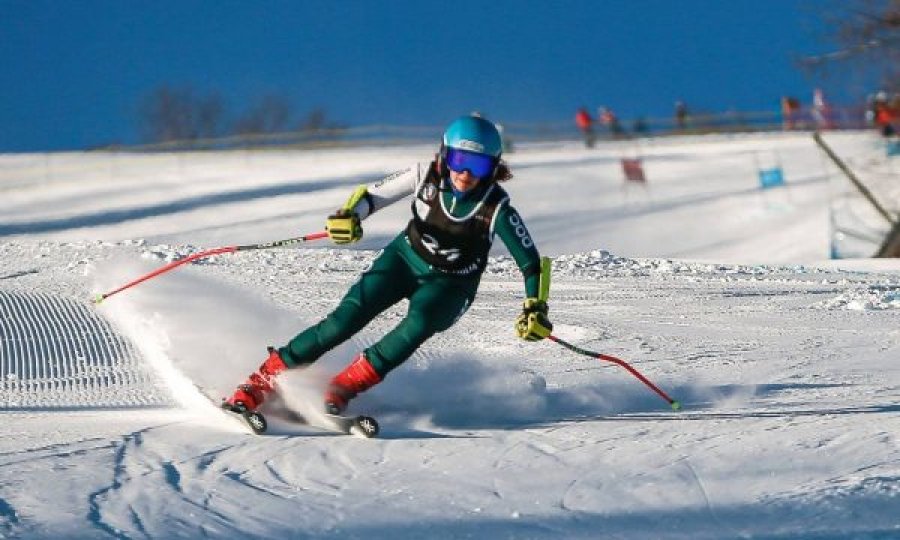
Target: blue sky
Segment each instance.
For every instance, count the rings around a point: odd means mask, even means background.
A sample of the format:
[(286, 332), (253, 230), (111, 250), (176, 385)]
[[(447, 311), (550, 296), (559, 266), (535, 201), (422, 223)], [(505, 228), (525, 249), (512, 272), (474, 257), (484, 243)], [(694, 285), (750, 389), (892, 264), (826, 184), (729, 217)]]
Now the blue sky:
[[(735, 108), (748, 111), (777, 109), (780, 95), (793, 94), (807, 101), (816, 83), (792, 64), (798, 56), (831, 50), (816, 11), (834, 2), (807, 0), (675, 0), (435, 2), (404, 0), (389, 1), (257, 2), (222, 0), (99, 1), (0, 0), (0, 151), (77, 149), (112, 143), (139, 143), (138, 111), (140, 99), (162, 85), (191, 88), (199, 94), (218, 92), (231, 112), (238, 112), (266, 93), (288, 97), (298, 116), (320, 106), (331, 120), (348, 125), (379, 123), (439, 125), (474, 108), (504, 122), (569, 121), (578, 106), (611, 106), (623, 117), (671, 115), (673, 101), (683, 99), (694, 109), (712, 112)], [(840, 81), (825, 81), (826, 90)]]

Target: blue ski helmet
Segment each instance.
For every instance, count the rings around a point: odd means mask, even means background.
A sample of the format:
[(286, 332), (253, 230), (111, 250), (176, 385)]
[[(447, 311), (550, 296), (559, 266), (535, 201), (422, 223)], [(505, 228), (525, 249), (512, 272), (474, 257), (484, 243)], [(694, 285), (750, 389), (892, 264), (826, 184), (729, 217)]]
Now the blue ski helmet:
[(443, 148), (454, 148), (490, 156), (496, 159), (500, 157), (502, 150), (502, 144), (501, 137), (495, 125), (491, 122), (481, 117), (475, 116), (463, 116), (453, 121), (446, 129), (443, 135)]

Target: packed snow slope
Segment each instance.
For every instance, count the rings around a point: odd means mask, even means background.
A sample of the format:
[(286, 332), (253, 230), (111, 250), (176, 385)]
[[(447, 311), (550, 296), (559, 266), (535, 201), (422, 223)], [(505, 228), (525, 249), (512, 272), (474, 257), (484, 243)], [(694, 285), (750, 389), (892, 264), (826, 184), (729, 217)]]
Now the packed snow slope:
[[(515, 265), (499, 246), (474, 305), (454, 328), (433, 338), (387, 380), (353, 402), (352, 410), (377, 416), (384, 432), (379, 440), (361, 440), (276, 421), (267, 437), (248, 435), (201, 394), (224, 395), (265, 357), (265, 344), (280, 344), (327, 313), (409, 216), (404, 202), (365, 221), (366, 239), (352, 250), (317, 241), (300, 249), (256, 251), (217, 257), (173, 271), (91, 307), (90, 299), (164, 263), (202, 248), (275, 240), (321, 230), (325, 216), (344, 201), (353, 187), (432, 154), (433, 147), (147, 155), (73, 154), (0, 156), (0, 302), (5, 360), (25, 348), (8, 342), (15, 317), (28, 322), (55, 318), (46, 306), (60, 305), (59, 321), (90, 318), (71, 304), (85, 305), (102, 322), (80, 332), (101, 335), (141, 362), (122, 378), (122, 366), (98, 364), (82, 378), (102, 381), (103, 406), (76, 400), (95, 390), (44, 373), (39, 384), (26, 384), (24, 373), (5, 372), (0, 453), (0, 536), (37, 538), (802, 538), (900, 538), (900, 269), (895, 263), (827, 263), (829, 185), (834, 174), (805, 133), (691, 137), (607, 144), (588, 151), (576, 143), (519, 147), (508, 159), (517, 177), (506, 185), (543, 254), (554, 257), (550, 307), (556, 335), (580, 346), (625, 359), (685, 406), (677, 412), (623, 369), (545, 342), (523, 343), (511, 331), (524, 291)], [(305, 411), (316, 404), (328, 377), (396, 324), (406, 310), (400, 303), (310, 369), (285, 375), (281, 391), (287, 404)], [(777, 162), (783, 166), (788, 186), (760, 191), (756, 171)], [(623, 183), (622, 157), (642, 157), (647, 185)], [(72, 341), (80, 336), (60, 329), (44, 334), (15, 333), (18, 341)], [(862, 148), (875, 144), (862, 132), (847, 143)]]

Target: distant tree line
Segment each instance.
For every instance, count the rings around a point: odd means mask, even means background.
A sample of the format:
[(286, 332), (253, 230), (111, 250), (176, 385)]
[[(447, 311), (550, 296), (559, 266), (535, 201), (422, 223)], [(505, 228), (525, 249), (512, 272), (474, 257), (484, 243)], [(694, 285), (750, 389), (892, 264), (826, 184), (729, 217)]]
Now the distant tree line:
[(178, 87), (163, 85), (141, 99), (138, 115), (139, 132), (143, 141), (149, 143), (180, 141), (190, 141), (230, 136), (247, 136), (295, 131), (317, 131), (341, 127), (328, 120), (324, 109), (316, 108), (297, 119), (290, 101), (284, 95), (272, 94), (266, 95), (254, 101), (244, 110), (232, 114), (218, 92), (199, 93), (190, 87)]

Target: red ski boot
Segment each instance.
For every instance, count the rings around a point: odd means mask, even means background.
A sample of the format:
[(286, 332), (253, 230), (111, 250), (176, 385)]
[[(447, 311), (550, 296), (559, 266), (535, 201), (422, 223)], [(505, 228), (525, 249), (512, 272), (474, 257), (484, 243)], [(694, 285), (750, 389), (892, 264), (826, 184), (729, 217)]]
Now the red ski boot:
[(233, 411), (242, 407), (248, 411), (255, 411), (274, 390), (274, 380), (277, 375), (288, 368), (276, 349), (268, 347), (269, 356), (256, 372), (250, 375), (246, 382), (239, 386), (231, 398), (224, 401)]
[(381, 376), (377, 373), (363, 353), (360, 353), (350, 365), (332, 379), (325, 395), (325, 409), (329, 414), (340, 415), (346, 410), (349, 400), (353, 399), (358, 394), (370, 388), (382, 380)]

